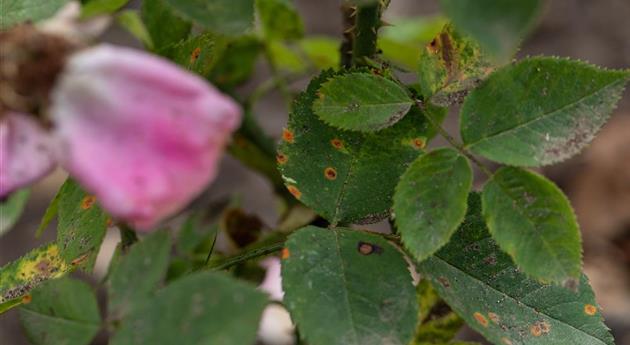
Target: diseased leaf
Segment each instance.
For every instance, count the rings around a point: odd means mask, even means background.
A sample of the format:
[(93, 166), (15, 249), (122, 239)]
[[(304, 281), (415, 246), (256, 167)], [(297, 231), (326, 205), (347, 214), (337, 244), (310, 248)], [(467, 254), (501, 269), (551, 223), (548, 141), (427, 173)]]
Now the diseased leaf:
[(30, 193), (29, 189), (23, 189), (13, 193), (6, 199), (0, 202), (0, 237), (11, 229), (19, 219), (28, 200)]
[(216, 63), (210, 74), (210, 78), (212, 82), (224, 88), (231, 88), (240, 84), (247, 80), (253, 71), (255, 62), (262, 50), (262, 45), (254, 36), (243, 36), (229, 41), (223, 54)]
[(199, 75), (207, 77), (223, 53), (227, 44), (226, 39), (222, 36), (210, 33), (205, 33), (200, 35), (193, 37), (162, 49), (159, 54), (168, 58), (174, 62)]
[(515, 52), (522, 39), (532, 28), (540, 12), (542, 5), (542, 0), (521, 0), (517, 1), (505, 0), (440, 0), (442, 9), (460, 31), (471, 36), (479, 42), (481, 46), (491, 54), (500, 62), (507, 62)]
[(503, 167), (484, 185), (483, 196), (483, 213), (491, 234), (501, 248), (509, 254), (524, 272), (543, 282), (575, 282), (581, 274), (581, 242), (578, 224), (568, 200), (561, 190), (542, 176), (516, 167)]
[(141, 15), (152, 40), (154, 48), (159, 51), (161, 49), (179, 42), (187, 38), (191, 29), (191, 23), (181, 18), (175, 14), (173, 8), (168, 5), (165, 0), (142, 0)]
[(22, 306), (20, 310), (20, 317), (21, 323), (31, 343), (35, 345), (62, 344), (67, 345), (89, 345), (101, 327), (101, 320), (95, 295), (90, 286), (81, 281), (68, 278), (55, 280), (49, 281), (34, 290), (31, 296), (31, 302)]
[(583, 275), (576, 291), (553, 285), (543, 285), (521, 273), (508, 256), (499, 249), (488, 232), (482, 216), (480, 198), (478, 194), (474, 193), (469, 196), (468, 214), (463, 224), (448, 244), (436, 254), (419, 265), (420, 272), (430, 280), (439, 293), (458, 314), (474, 329), (494, 344), (531, 345), (561, 344), (584, 345), (614, 345), (613, 339), (604, 323), (587, 278)]
[(67, 262), (74, 262), (79, 267), (89, 272), (93, 267), (107, 228), (107, 216), (99, 206), (95, 197), (86, 193), (75, 181), (68, 179), (60, 189), (57, 234), (57, 242), (59, 246), (60, 254)]
[(467, 97), (461, 111), (461, 134), (466, 146), (475, 153), (501, 163), (520, 166), (536, 166), (552, 164), (566, 159), (580, 152), (592, 139), (606, 121), (620, 97), (630, 74), (624, 71), (604, 70), (581, 62), (564, 59), (538, 57), (526, 59), (514, 65), (506, 66), (493, 74)]
[(470, 164), (466, 158), (451, 148), (442, 148), (423, 155), (414, 161), (402, 176), (396, 188), (396, 192), (394, 196), (394, 211), (397, 227), (404, 245), (417, 261), (422, 261), (434, 253), (447, 242), (463, 220), (466, 213), (467, 197), (472, 185), (473, 176)]
[(420, 54), (418, 74), (418, 79), (422, 96), (436, 105), (446, 106), (461, 102), (466, 93), (473, 88), (493, 70), (491, 64), (481, 52), (477, 43), (455, 31), (451, 25), (446, 25), (425, 47)]
[(313, 105), (313, 111), (321, 120), (330, 125), (337, 128), (357, 131), (372, 132), (391, 126), (400, 120), (409, 110), (414, 103), (405, 89), (395, 82), (380, 76), (367, 73), (350, 73), (335, 76), (324, 82), (318, 91), (317, 98)]
[(265, 295), (242, 281), (238, 281), (221, 273), (199, 272), (180, 278), (158, 292), (153, 298), (146, 300), (142, 307), (134, 310), (121, 322), (121, 326), (111, 341), (111, 345), (144, 344), (161, 345), (184, 344), (211, 344), (236, 345), (253, 344), (261, 315), (267, 299)]
[(244, 34), (251, 31), (254, 21), (254, 0), (164, 0), (180, 15), (215, 33), (217, 33), (234, 36)]
[(38, 0), (2, 0), (1, 4), (0, 29), (3, 30), (20, 23), (29, 21), (36, 22), (52, 17), (55, 13), (65, 5), (70, 0), (48, 0), (44, 1)]
[[(283, 131), (283, 141), (279, 148), (277, 157), (278, 165), (289, 191), (298, 199), (333, 224), (344, 223), (362, 223), (375, 222), (386, 217), (392, 205), (392, 195), (400, 176), (411, 162), (422, 153), (422, 150), (435, 133), (418, 108), (414, 106), (408, 115), (394, 126), (377, 133), (363, 133), (342, 131), (326, 125), (311, 110), (317, 92), (322, 82), (336, 74), (328, 71), (312, 81), (307, 90), (298, 97), (290, 114), (288, 128)], [(436, 122), (441, 122), (445, 114), (443, 109), (431, 108)]]
[(302, 37), (304, 33), (304, 25), (291, 0), (256, 0), (256, 7), (261, 23), (263, 33), (266, 39), (298, 39)]
[(128, 254), (119, 258), (117, 262), (112, 264), (112, 268), (108, 276), (108, 312), (110, 319), (119, 320), (131, 312), (151, 296), (165, 276), (169, 260), (170, 243), (169, 236), (165, 231), (159, 231), (149, 236), (131, 247)]
[(73, 269), (72, 265), (67, 263), (60, 255), (58, 246), (55, 244), (49, 244), (33, 250), (17, 260), (6, 265), (0, 269), (0, 304), (16, 299), (20, 299), (26, 295), (34, 288), (43, 282), (47, 280), (61, 277)]
[(309, 226), (291, 235), (287, 243), (288, 256), (282, 265), (283, 286), (285, 293), (284, 301), (305, 340), (311, 345), (347, 345), (408, 344), (413, 334), (418, 314), (415, 291), (407, 265), (400, 251), (378, 235), (343, 228), (325, 229)]
[(53, 220), (57, 217), (58, 213), (58, 207), (60, 195), (60, 191), (59, 190), (53, 199), (48, 206), (35, 233), (35, 238), (39, 238), (47, 228)]

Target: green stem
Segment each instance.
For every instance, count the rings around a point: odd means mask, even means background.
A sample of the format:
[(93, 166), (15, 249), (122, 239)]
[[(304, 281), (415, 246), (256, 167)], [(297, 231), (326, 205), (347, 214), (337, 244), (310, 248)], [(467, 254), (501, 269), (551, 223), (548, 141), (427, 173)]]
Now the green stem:
[[(493, 174), (490, 169), (473, 155), (460, 143), (445, 130), (443, 129), (441, 125), (437, 122), (429, 115), (425, 115), (425, 117), (436, 129), (441, 136), (452, 146), (465, 156), (476, 165), (478, 166), (481, 171), (485, 173), (490, 178)], [(425, 109), (424, 103), (420, 100), (416, 100), (416, 105), (422, 109)], [(423, 111), (424, 115), (428, 112)]]
[(356, 11), (354, 30), (354, 38), (352, 50), (352, 65), (365, 65), (364, 58), (372, 58), (377, 52), (377, 32), (381, 25), (381, 4), (369, 5), (371, 6), (358, 7)]
[(241, 263), (250, 260), (263, 256), (271, 254), (281, 250), (284, 246), (285, 242), (283, 240), (282, 242), (278, 242), (262, 247), (258, 248), (242, 253), (229, 257), (224, 260), (216, 266), (210, 266), (209, 268), (213, 270), (224, 270)]

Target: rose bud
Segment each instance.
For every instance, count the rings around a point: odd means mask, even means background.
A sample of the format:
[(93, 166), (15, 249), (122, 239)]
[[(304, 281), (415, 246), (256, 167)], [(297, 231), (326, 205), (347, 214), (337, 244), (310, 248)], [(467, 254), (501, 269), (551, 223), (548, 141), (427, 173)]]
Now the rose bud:
[(50, 138), (33, 116), (14, 112), (8, 112), (0, 115), (0, 197), (5, 197), (12, 192), (29, 184), (48, 174), (56, 166), (51, 150), (52, 146)]
[(107, 45), (101, 45), (71, 55), (53, 92), (50, 113), (54, 126), (54, 134), (60, 142), (62, 155), (59, 159), (64, 168), (90, 192), (95, 194), (102, 206), (114, 216), (129, 222), (140, 230), (149, 230), (160, 221), (181, 209), (194, 198), (214, 179), (223, 150), (232, 133), (240, 122), (241, 110), (235, 102), (218, 91), (204, 80), (161, 58), (135, 50)]

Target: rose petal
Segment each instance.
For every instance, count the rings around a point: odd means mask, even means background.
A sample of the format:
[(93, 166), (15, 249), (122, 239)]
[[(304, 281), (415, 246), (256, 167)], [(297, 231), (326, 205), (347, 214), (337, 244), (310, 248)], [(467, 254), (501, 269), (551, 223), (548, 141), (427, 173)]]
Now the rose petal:
[(196, 196), (214, 179), (219, 161), (227, 141), (239, 124), (241, 111), (236, 103), (222, 94), (202, 79), (181, 69), (168, 61), (136, 50), (104, 45), (80, 52), (71, 57), (54, 92), (51, 113), (56, 125), (56, 135), (62, 140), (64, 155), (61, 159), (63, 165), (85, 188), (95, 194), (103, 207), (113, 215), (126, 220), (142, 230), (148, 230), (161, 220), (182, 208)]
[(55, 164), (52, 153), (52, 147), (49, 134), (42, 128), (32, 116), (18, 113), (10, 112), (0, 117), (0, 197), (4, 197), (20, 188), (28, 185), (46, 175), (54, 168)]

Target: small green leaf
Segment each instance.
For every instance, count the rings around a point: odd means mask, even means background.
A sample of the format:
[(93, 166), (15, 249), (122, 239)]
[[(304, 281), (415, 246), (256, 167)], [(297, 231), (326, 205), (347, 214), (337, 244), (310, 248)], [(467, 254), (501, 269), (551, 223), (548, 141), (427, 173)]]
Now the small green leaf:
[(183, 255), (191, 255), (195, 253), (199, 246), (215, 236), (218, 230), (217, 217), (213, 217), (207, 213), (209, 213), (207, 209), (201, 209), (191, 213), (182, 226), (180, 231), (178, 234), (178, 239), (176, 244), (178, 252)]
[(460, 31), (471, 36), (478, 41), (485, 50), (494, 56), (500, 62), (507, 62), (512, 56), (523, 38), (532, 28), (540, 12), (542, 5), (542, 0), (521, 0), (517, 1), (505, 0), (440, 0), (442, 9)]
[(39, 238), (47, 228), (52, 221), (52, 220), (56, 218), (58, 214), (58, 207), (60, 195), (59, 190), (53, 199), (48, 206), (35, 233), (35, 238)]
[(91, 271), (95, 261), (107, 228), (107, 216), (97, 203), (96, 198), (92, 195), (87, 194), (75, 181), (68, 179), (60, 189), (58, 222), (57, 231), (57, 240), (61, 255), (67, 262), (75, 262), (77, 266), (87, 271)]
[(304, 26), (301, 18), (297, 12), (294, 5), (291, 0), (256, 0), (256, 7), (261, 23), (264, 36), (268, 39), (284, 39), (288, 40), (301, 38), (304, 33)]
[(33, 291), (30, 303), (23, 305), (20, 309), (20, 317), (21, 323), (30, 341), (34, 345), (62, 344), (67, 345), (89, 345), (101, 327), (101, 320), (95, 295), (90, 286), (82, 281), (66, 278), (47, 282)]
[(378, 37), (378, 46), (382, 53), (384, 58), (393, 62), (397, 65), (411, 71), (416, 70), (422, 47), (429, 43), (440, 31), (446, 23), (445, 18), (440, 16), (433, 16), (430, 17), (397, 18), (388, 23), (391, 24), (380, 29)]
[(117, 17), (118, 23), (124, 28), (128, 31), (148, 48), (153, 49), (154, 45), (150, 35), (147, 30), (140, 16), (138, 11), (134, 10), (127, 10), (120, 13)]
[(421, 52), (418, 73), (418, 79), (421, 93), (425, 99), (435, 104), (445, 106), (461, 102), (466, 93), (473, 88), (492, 71), (492, 67), (488, 60), (481, 52), (477, 43), (472, 40), (457, 33), (451, 25), (446, 25)]
[(326, 123), (337, 128), (357, 131), (372, 132), (391, 126), (400, 120), (409, 110), (414, 103), (405, 89), (395, 82), (380, 76), (364, 73), (350, 73), (334, 77), (323, 83), (318, 92), (318, 99), (314, 102), (313, 111)]
[(162, 49), (159, 54), (168, 58), (174, 62), (197, 74), (205, 77), (208, 76), (225, 49), (227, 43), (225, 37), (211, 33), (205, 33), (200, 35), (193, 37)]
[(394, 197), (394, 211), (396, 222), (403, 244), (418, 261), (422, 261), (434, 253), (447, 242), (463, 220), (466, 212), (468, 194), (471, 189), (473, 177), (470, 165), (466, 158), (451, 148), (442, 148), (423, 155), (414, 161), (400, 179)]
[(473, 192), (469, 199), (468, 213), (464, 222), (449, 243), (436, 254), (419, 265), (420, 273), (429, 279), (442, 297), (472, 328), (483, 335), (494, 344), (529, 344), (533, 345), (554, 344), (589, 345), (613, 345), (614, 341), (607, 328), (602, 321), (602, 317), (587, 279), (584, 275), (576, 291), (553, 285), (543, 285), (521, 273), (506, 254), (501, 251), (490, 236), (483, 220), (479, 195)]
[(542, 176), (516, 167), (503, 167), (484, 185), (483, 196), (483, 213), (492, 235), (501, 248), (509, 254), (524, 272), (543, 282), (555, 282), (574, 281), (579, 278), (581, 270), (581, 241), (578, 223), (569, 202), (561, 190)]
[(159, 51), (161, 49), (179, 42), (187, 38), (191, 29), (191, 23), (177, 16), (172, 8), (166, 4), (166, 0), (142, 0), (141, 15), (152, 40), (155, 49)]
[(319, 70), (332, 69), (338, 68), (340, 61), (339, 48), (340, 44), (339, 40), (323, 36), (310, 36), (298, 41), (298, 44), (312, 65)]
[[(400, 177), (410, 163), (423, 152), (424, 147), (434, 134), (434, 129), (430, 126), (421, 110), (416, 107), (411, 108), (410, 114), (393, 126), (377, 133), (366, 133), (342, 131), (329, 126), (317, 118), (312, 109), (317, 91), (325, 80), (336, 74), (328, 71), (312, 81), (307, 90), (298, 97), (290, 114), (288, 128), (284, 130), (283, 141), (278, 150), (277, 162), (288, 189), (295, 197), (333, 224), (344, 223), (366, 223), (379, 221), (387, 216), (392, 205), (392, 195)], [(443, 109), (430, 108), (439, 123), (445, 114)]]
[(82, 6), (81, 12), (81, 16), (84, 18), (90, 17), (98, 15), (111, 14), (117, 11), (126, 5), (130, 0), (91, 0)]
[(309, 226), (291, 235), (287, 243), (288, 257), (282, 264), (283, 287), (285, 292), (285, 303), (305, 340), (311, 345), (333, 345), (406, 344), (411, 340), (417, 319), (416, 294), (407, 265), (400, 251), (381, 237), (371, 233), (342, 228), (326, 229)]
[(169, 260), (170, 246), (169, 235), (163, 231), (158, 231), (132, 246), (128, 254), (119, 258), (110, 271), (108, 281), (108, 312), (111, 319), (119, 320), (130, 313), (135, 308), (151, 296), (165, 276)]
[(30, 193), (29, 189), (23, 189), (13, 193), (6, 199), (0, 202), (0, 237), (11, 229), (19, 219), (28, 200)]
[(553, 58), (528, 58), (514, 65), (507, 66), (496, 72), (468, 96), (461, 110), (461, 134), (466, 146), (476, 153), (500, 163), (521, 166), (536, 166), (552, 164), (566, 159), (580, 152), (593, 138), (606, 121), (620, 97), (630, 74), (623, 71), (605, 70), (577, 61)]
[(40, 0), (2, 0), (0, 7), (2, 12), (0, 15), (0, 30), (3, 30), (19, 23), (30, 21), (37, 22), (51, 17), (66, 4), (70, 0), (48, 0), (44, 1)]
[(300, 53), (297, 47), (281, 41), (273, 40), (274, 41), (269, 41), (267, 45), (270, 59), (277, 68), (281, 70), (296, 74), (303, 73), (307, 67), (306, 60)]
[(60, 256), (57, 244), (49, 244), (42, 247), (37, 248), (15, 261), (6, 265), (0, 269), (0, 304), (13, 300), (21, 298), (27, 294), (34, 288), (43, 282), (50, 279), (59, 278), (74, 268), (69, 264)]
[(262, 45), (255, 36), (244, 36), (229, 41), (225, 50), (212, 70), (210, 76), (212, 82), (224, 88), (232, 88), (246, 81), (251, 75), (254, 69), (255, 63), (262, 50)]
[(164, 0), (178, 13), (182, 16), (213, 32), (228, 35), (240, 35), (246, 33), (252, 29), (254, 21), (254, 0)]
[(253, 344), (262, 312), (267, 300), (265, 295), (242, 281), (238, 281), (221, 273), (200, 272), (189, 275), (175, 281), (160, 291), (151, 299), (146, 300), (142, 308), (136, 309), (121, 322), (121, 327), (111, 340), (111, 345), (144, 344), (161, 345), (184, 344), (209, 344), (236, 345)]

